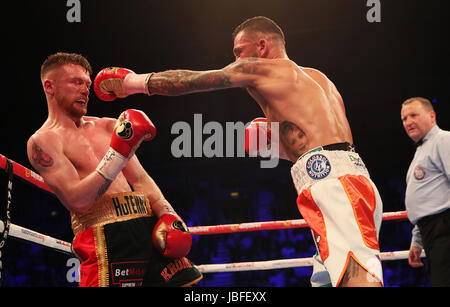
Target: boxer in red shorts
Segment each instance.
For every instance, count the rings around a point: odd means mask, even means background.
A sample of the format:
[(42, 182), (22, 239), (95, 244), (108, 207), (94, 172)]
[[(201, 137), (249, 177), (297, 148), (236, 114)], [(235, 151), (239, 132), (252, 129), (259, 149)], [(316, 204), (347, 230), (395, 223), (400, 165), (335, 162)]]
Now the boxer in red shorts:
[[(297, 206), (313, 232), (320, 256), (315, 267), (328, 272), (330, 283), (335, 286), (382, 286), (382, 275), (378, 241), (379, 221), (382, 205), (377, 191), (361, 159), (354, 151), (352, 134), (346, 115), (343, 100), (335, 85), (319, 70), (299, 66), (287, 57), (283, 30), (274, 22), (263, 15), (245, 20), (233, 32), (235, 62), (221, 69), (205, 71), (173, 70), (154, 73), (138, 74), (125, 69), (109, 68), (100, 71), (93, 84), (98, 98), (109, 101), (139, 93), (173, 96), (238, 87), (246, 89), (259, 105), (269, 123), (279, 123), (279, 141), (280, 156), (293, 162), (292, 172), (293, 180), (299, 194)], [(313, 275), (312, 285), (320, 284)], [(337, 210), (340, 214), (334, 215)]]
[(156, 128), (146, 114), (137, 110), (125, 110), (118, 119), (86, 117), (91, 81), (91, 67), (87, 60), (79, 54), (58, 53), (47, 57), (41, 68), (41, 79), (48, 106), (48, 119), (30, 138), (27, 144), (28, 157), (32, 165), (41, 175), (65, 207), (71, 212), (72, 226), (75, 236), (72, 249), (82, 262), (80, 266), (80, 286), (188, 286), (197, 282), (203, 277), (186, 257), (191, 247), (192, 240), (187, 227), (164, 196), (156, 184), (143, 168), (134, 153), (141, 143), (153, 139), (156, 133)]

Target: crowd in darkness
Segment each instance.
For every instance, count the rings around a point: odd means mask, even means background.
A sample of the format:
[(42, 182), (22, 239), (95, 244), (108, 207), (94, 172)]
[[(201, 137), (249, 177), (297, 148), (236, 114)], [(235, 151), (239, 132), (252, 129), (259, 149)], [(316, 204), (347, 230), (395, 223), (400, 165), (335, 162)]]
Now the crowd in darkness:
[[(165, 170), (159, 173), (155, 172), (155, 178), (168, 199), (181, 214), (188, 226), (199, 226), (264, 221), (301, 219), (296, 204), (296, 193), (291, 183), (287, 166), (282, 165), (278, 169), (247, 172), (241, 168), (234, 169), (224, 166), (229, 171), (217, 172), (193, 172), (173, 177)], [(193, 246), (189, 256), (194, 264), (229, 263), (312, 257), (316, 251), (308, 227), (282, 230), (257, 231), (226, 234), (193, 236)], [(10, 238), (7, 243), (3, 256), (3, 286), (61, 286), (76, 287), (77, 283), (67, 276), (72, 267), (67, 262), (72, 256), (64, 254), (36, 245)], [(15, 180), (13, 187), (12, 222), (47, 235), (70, 242), (73, 236), (70, 227), (70, 216), (55, 197), (19, 180)], [(199, 286), (229, 286), (310, 287), (311, 266), (273, 270), (205, 274)], [(412, 269), (405, 260), (383, 261), (384, 286), (429, 286), (424, 269)], [(382, 251), (409, 250), (412, 225), (407, 221), (384, 221), (380, 233), (380, 246)], [(397, 211), (404, 210), (401, 203), (404, 186), (402, 179), (392, 178), (380, 188), (386, 211)]]

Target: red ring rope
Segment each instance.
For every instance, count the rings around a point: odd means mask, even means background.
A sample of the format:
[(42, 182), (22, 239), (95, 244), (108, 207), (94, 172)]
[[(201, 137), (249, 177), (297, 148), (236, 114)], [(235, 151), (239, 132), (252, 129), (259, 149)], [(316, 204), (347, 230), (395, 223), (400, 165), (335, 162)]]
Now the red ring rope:
[[(53, 192), (44, 181), (44, 179), (39, 175), (33, 171), (19, 164), (14, 161), (10, 160), (10, 161), (13, 165), (13, 174), (37, 186), (42, 189), (47, 191), (53, 194)], [(0, 168), (4, 169), (6, 168), (6, 164), (7, 158), (4, 156), (0, 154)]]
[[(211, 226), (205, 226), (189, 227), (190, 232), (196, 235), (219, 234), (242, 232), (253, 231), (271, 230), (275, 230), (297, 228), (304, 228), (308, 226), (305, 220), (301, 219), (295, 220), (276, 221), (262, 222), (256, 222), (248, 223), (234, 224)], [(387, 212), (383, 213), (383, 221), (390, 220), (395, 220), (406, 219), (407, 215), (406, 211), (399, 211), (397, 212)]]

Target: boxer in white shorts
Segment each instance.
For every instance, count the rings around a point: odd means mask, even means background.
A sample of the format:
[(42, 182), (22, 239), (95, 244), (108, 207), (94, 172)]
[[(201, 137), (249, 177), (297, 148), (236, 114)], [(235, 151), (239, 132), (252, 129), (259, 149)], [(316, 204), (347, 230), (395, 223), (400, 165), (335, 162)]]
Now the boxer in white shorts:
[[(381, 264), (378, 257), (379, 251), (378, 236), (382, 218), (382, 202), (376, 187), (371, 180), (368, 172), (360, 157), (349, 143), (338, 143), (319, 147), (308, 152), (301, 156), (291, 169), (291, 173), (298, 195), (297, 203), (299, 210), (311, 229), (318, 253), (315, 257), (314, 273), (312, 277), (312, 285), (323, 285), (327, 283), (326, 274), (320, 274), (324, 267), (329, 274), (329, 282), (334, 286), (339, 286), (342, 280), (348, 278), (346, 273), (351, 258), (368, 272), (366, 278), (382, 282), (382, 273)], [(316, 280), (319, 275), (325, 276), (325, 280)]]
[[(94, 89), (99, 99), (109, 101), (135, 94), (174, 96), (232, 88), (245, 88), (250, 95), (259, 105), (268, 123), (279, 122), (279, 142), (284, 151), (284, 158), (298, 164), (308, 163), (310, 154), (299, 160), (302, 155), (316, 148), (330, 144), (346, 142), (353, 145), (352, 134), (346, 116), (343, 100), (334, 84), (321, 72), (315, 69), (300, 66), (288, 58), (286, 50), (285, 37), (281, 28), (273, 21), (263, 16), (257, 16), (244, 21), (233, 30), (233, 51), (236, 61), (223, 68), (204, 71), (181, 70), (181, 69), (150, 73), (137, 74), (132, 71), (118, 68), (106, 68), (100, 71), (94, 81)], [(327, 257), (321, 252), (326, 269), (330, 268), (334, 285), (345, 286), (382, 286), (381, 272), (373, 273), (378, 279), (366, 278), (373, 275), (369, 268), (373, 266), (380, 267), (379, 261), (376, 257), (362, 256), (362, 250), (370, 249), (375, 251), (379, 248), (373, 235), (378, 232), (375, 222), (368, 225), (358, 223), (362, 212), (367, 216), (382, 208), (377, 195), (374, 210), (370, 206), (372, 202), (355, 204), (355, 195), (364, 195), (370, 190), (376, 195), (375, 188), (370, 186), (367, 172), (362, 167), (345, 169), (352, 166), (348, 158), (338, 162), (330, 151), (325, 151), (321, 154), (329, 160), (331, 167), (330, 174), (320, 179), (312, 179), (305, 183), (313, 186), (298, 187), (300, 196), (306, 204), (300, 203), (301, 211), (314, 214), (305, 218), (317, 233), (328, 234), (326, 238), (329, 253)], [(316, 207), (322, 210), (326, 228), (316, 226), (319, 209), (307, 209)], [(368, 243), (368, 247), (362, 239), (357, 243), (357, 236), (361, 237), (359, 224)], [(336, 225), (329, 224), (332, 211), (339, 211), (339, 215), (332, 218)], [(296, 180), (302, 182), (306, 177), (294, 172)], [(354, 193), (351, 184), (356, 184), (362, 192)], [(351, 198), (344, 199), (345, 192), (343, 181)], [(367, 258), (372, 263), (378, 262), (375, 266), (364, 263)], [(340, 209), (347, 203), (351, 211)], [(353, 207), (358, 214), (350, 218)], [(335, 242), (332, 233), (340, 234)], [(352, 238), (347, 242), (341, 242), (342, 238)], [(310, 161), (317, 167), (322, 164), (318, 162)], [(319, 241), (319, 251), (325, 245)], [(341, 250), (339, 258), (335, 250)], [(364, 177), (356, 177), (352, 175), (364, 175)], [(322, 207), (326, 203), (327, 211)], [(350, 157), (358, 158), (356, 154)]]

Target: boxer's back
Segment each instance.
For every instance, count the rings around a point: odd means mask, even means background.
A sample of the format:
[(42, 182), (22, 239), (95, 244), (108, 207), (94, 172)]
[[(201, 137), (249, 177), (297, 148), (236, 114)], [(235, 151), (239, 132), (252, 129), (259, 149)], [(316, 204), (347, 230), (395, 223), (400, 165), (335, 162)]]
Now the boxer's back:
[(260, 59), (262, 65), (266, 66), (267, 73), (263, 74), (254, 87), (247, 88), (248, 92), (259, 104), (269, 121), (280, 123), (280, 139), (288, 153), (291, 160), (296, 161), (300, 155), (316, 147), (334, 143), (345, 142), (353, 143), (351, 132), (345, 113), (345, 109), (341, 96), (332, 82), (323, 74), (316, 69), (298, 67), (293, 61), (285, 59), (276, 59), (272, 60)]

